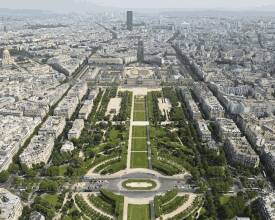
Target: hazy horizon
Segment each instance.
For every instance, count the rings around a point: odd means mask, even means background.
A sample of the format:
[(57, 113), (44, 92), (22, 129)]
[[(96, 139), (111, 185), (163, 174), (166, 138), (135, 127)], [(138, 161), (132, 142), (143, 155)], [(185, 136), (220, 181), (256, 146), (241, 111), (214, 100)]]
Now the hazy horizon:
[(133, 2), (125, 0), (91, 0), (89, 1), (98, 5), (115, 7), (126, 8), (184, 8), (191, 8), (198, 9), (203, 8), (207, 9), (212, 8), (226, 8), (230, 9), (235, 8), (250, 8), (261, 7), (267, 5), (275, 5), (274, 0), (233, 0), (229, 1), (225, 0), (195, 0), (191, 1), (187, 0), (151, 0), (149, 1), (145, 0), (141, 0)]
[(67, 11), (92, 10), (96, 10), (98, 8), (96, 6), (108, 7), (121, 8), (138, 8), (161, 9), (167, 8), (190, 9), (249, 9), (260, 8), (269, 5), (275, 5), (274, 0), (231, 0), (230, 2), (226, 0), (210, 0), (206, 1), (202, 0), (195, 0), (191, 1), (187, 0), (169, 0), (171, 1), (163, 0), (141, 0), (137, 1), (121, 0), (46, 0), (4, 0), (4, 2), (1, 2), (1, 8), (20, 9), (38, 9), (64, 12)]

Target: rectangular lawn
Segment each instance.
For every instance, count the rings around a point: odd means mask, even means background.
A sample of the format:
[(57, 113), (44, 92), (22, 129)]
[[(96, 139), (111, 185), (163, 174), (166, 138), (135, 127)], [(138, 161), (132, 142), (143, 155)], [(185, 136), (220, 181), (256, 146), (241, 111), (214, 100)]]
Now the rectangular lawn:
[(147, 135), (147, 133), (146, 126), (133, 126), (133, 132), (132, 136), (135, 137), (146, 137)]
[(146, 120), (146, 116), (144, 111), (139, 111), (141, 112), (134, 111), (134, 113), (133, 120), (136, 121), (145, 121)]
[(150, 218), (150, 212), (149, 205), (135, 205), (129, 204), (128, 207), (128, 220), (149, 220)]
[(145, 109), (145, 103), (143, 102), (136, 102), (134, 105), (134, 110), (137, 111), (144, 111)]
[(145, 138), (133, 138), (132, 141), (132, 151), (147, 151), (147, 139)]
[(132, 152), (131, 155), (131, 168), (148, 168), (148, 153), (146, 152)]

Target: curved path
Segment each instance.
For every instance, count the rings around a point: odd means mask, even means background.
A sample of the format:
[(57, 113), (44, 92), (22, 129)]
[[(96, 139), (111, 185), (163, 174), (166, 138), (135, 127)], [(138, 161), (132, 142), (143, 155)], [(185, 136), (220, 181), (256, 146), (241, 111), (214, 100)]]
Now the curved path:
[(112, 219), (115, 219), (114, 216), (112, 216), (104, 212), (96, 207), (91, 203), (89, 199), (89, 195), (91, 195), (94, 193), (81, 193), (82, 197), (87, 204), (94, 210), (99, 213)]
[[(189, 207), (193, 204), (193, 202), (197, 196), (194, 194), (188, 194), (189, 196), (188, 200), (181, 206), (177, 208), (177, 209), (172, 212), (161, 216), (163, 220), (170, 219), (186, 210)], [(181, 193), (177, 195), (182, 196), (186, 195), (186, 193), (185, 193)], [(160, 218), (157, 218), (157, 220), (160, 220)]]
[[(74, 204), (78, 211), (84, 215), (85, 217), (86, 218), (90, 220), (93, 220), (84, 213), (82, 211), (79, 207), (75, 201), (75, 194), (73, 194), (72, 197), (74, 201)], [(82, 217), (81, 216), (81, 218), (82, 218)]]
[(118, 157), (112, 158), (104, 161), (98, 164), (89, 170), (87, 174), (84, 176), (90, 176), (97, 175), (99, 174), (95, 173), (95, 170), (100, 166), (105, 164), (109, 162), (117, 159), (120, 158), (119, 155)]

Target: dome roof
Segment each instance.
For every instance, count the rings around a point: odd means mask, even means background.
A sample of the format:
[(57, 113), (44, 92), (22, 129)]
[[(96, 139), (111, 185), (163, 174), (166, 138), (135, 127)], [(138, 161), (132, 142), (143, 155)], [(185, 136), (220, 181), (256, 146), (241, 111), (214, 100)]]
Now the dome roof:
[(5, 48), (3, 52), (3, 57), (9, 57), (10, 55), (9, 50)]

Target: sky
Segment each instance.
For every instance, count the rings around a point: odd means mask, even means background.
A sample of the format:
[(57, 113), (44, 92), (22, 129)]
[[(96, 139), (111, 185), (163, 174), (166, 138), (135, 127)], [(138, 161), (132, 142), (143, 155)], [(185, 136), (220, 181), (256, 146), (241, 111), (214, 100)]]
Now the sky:
[(275, 5), (275, 0), (91, 0), (99, 5), (104, 5), (121, 7), (132, 8), (156, 8), (154, 7), (163, 8), (252, 8), (261, 6), (266, 5)]
[[(82, 8), (97, 8), (90, 4), (94, 3), (97, 5), (112, 7), (121, 8), (186, 8), (191, 9), (200, 8), (198, 9), (207, 8), (223, 8), (234, 9), (238, 8), (247, 9), (255, 8), (268, 5), (275, 5), (275, 0), (0, 0), (0, 8), (25, 9), (40, 9), (60, 11), (73, 11)], [(82, 3), (86, 1), (90, 3)]]

